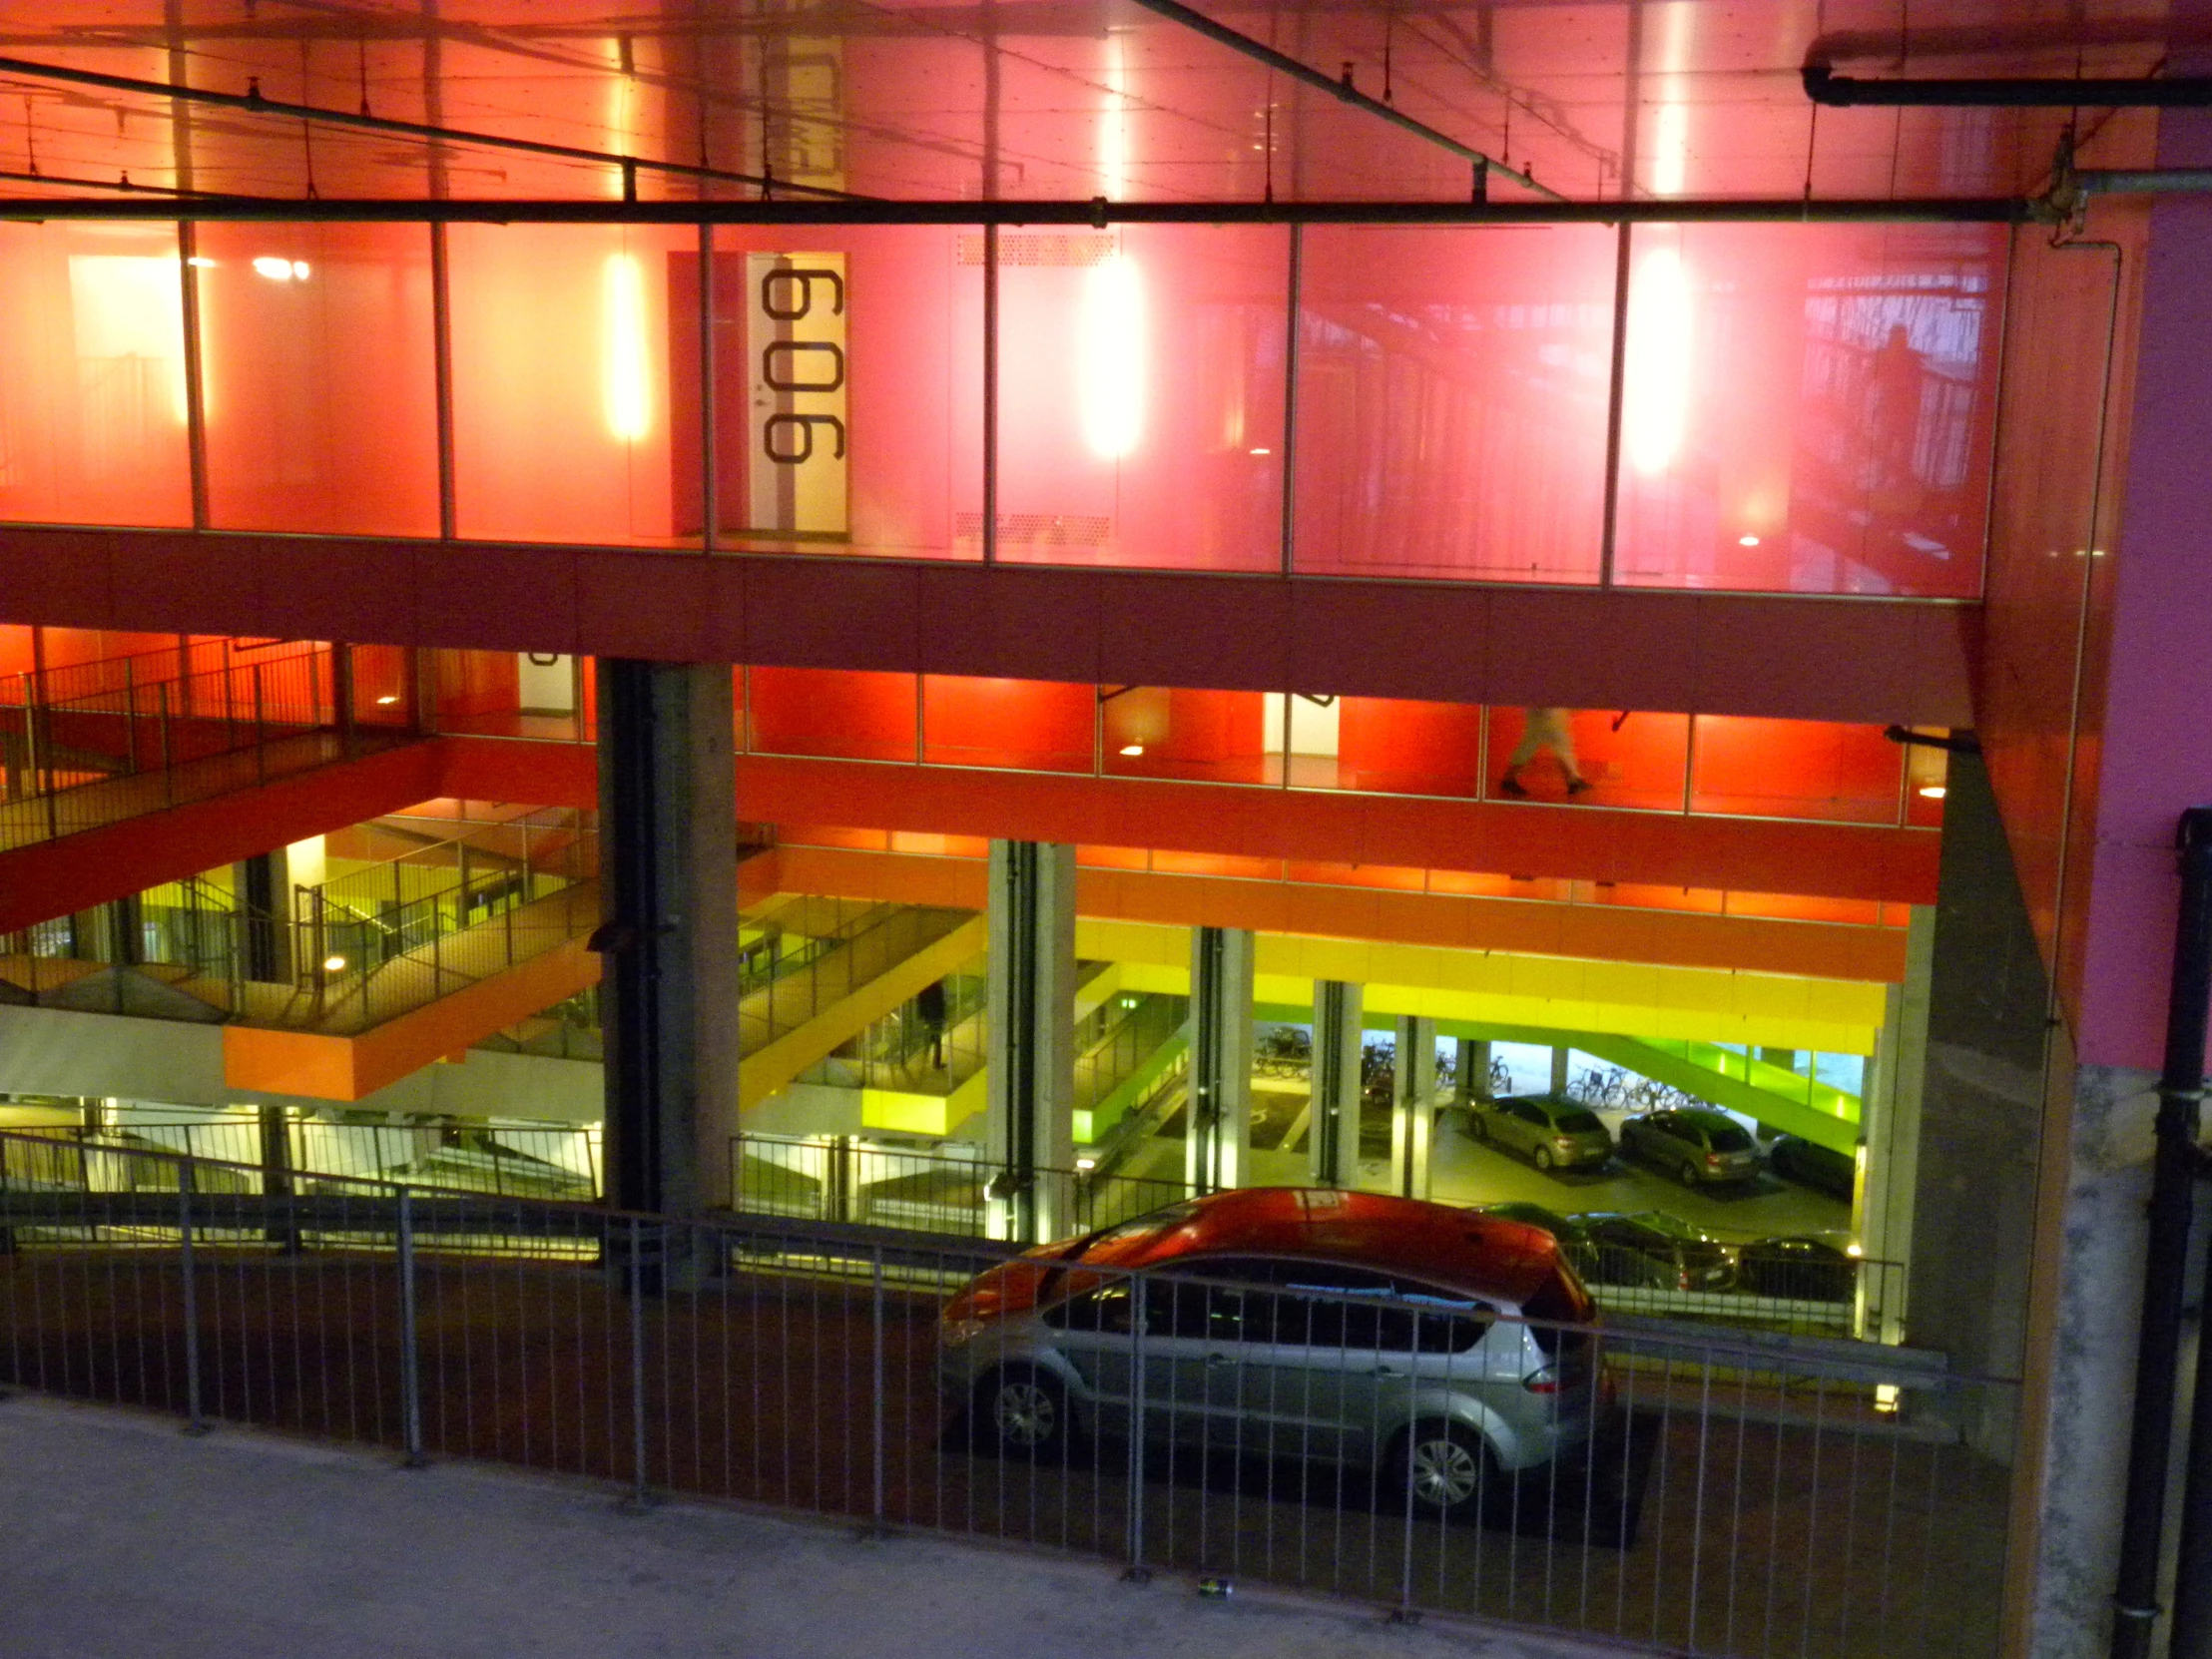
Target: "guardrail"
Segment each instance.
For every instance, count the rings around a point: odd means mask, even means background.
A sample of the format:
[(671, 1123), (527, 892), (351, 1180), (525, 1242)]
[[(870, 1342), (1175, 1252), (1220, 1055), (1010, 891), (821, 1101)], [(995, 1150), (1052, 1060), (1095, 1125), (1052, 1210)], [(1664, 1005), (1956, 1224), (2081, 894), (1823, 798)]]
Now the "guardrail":
[(945, 1298), (1009, 1252), (983, 1242), (765, 1218), (698, 1222), (345, 1180), (278, 1197), (219, 1190), (256, 1172), (179, 1156), (167, 1188), (108, 1194), (33, 1184), (18, 1163), (69, 1149), (0, 1136), (0, 1382), (47, 1392), (383, 1445), (399, 1458), (482, 1457), (660, 1491), (1003, 1539), (1102, 1557), (1127, 1569), (1269, 1581), (1361, 1598), (1408, 1618), (1427, 1608), (1744, 1659), (1994, 1654), (2008, 1479), (1973, 1442), (2011, 1407), (2011, 1385), (1826, 1347), (1550, 1322), (1396, 1279), (1366, 1294), (1247, 1273), (1106, 1272), (1046, 1290), (1048, 1314), (1002, 1351), (990, 1319)]

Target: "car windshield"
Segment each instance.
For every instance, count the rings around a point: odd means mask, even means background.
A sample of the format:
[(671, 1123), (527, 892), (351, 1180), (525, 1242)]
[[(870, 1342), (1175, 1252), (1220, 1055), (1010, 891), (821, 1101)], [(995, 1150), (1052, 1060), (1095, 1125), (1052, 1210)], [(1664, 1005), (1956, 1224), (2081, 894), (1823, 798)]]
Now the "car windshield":
[(1559, 1114), (1554, 1121), (1560, 1132), (1575, 1134), (1599, 1132), (1603, 1127), (1599, 1119), (1591, 1112), (1584, 1110), (1571, 1110)]

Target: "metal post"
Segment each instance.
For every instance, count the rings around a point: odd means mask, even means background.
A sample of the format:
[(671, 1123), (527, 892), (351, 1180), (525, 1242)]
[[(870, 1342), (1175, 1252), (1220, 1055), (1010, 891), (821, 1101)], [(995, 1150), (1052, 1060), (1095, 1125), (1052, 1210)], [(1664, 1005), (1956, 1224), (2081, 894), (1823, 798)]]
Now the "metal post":
[(982, 441), (983, 485), (981, 554), (984, 564), (995, 564), (997, 557), (997, 471), (999, 342), (998, 226), (994, 221), (983, 226), (983, 362)]
[(1141, 1273), (1131, 1276), (1131, 1332), (1129, 1464), (1128, 1468), (1129, 1516), (1125, 1580), (1140, 1583), (1148, 1581), (1151, 1575), (1145, 1564), (1144, 1486), (1147, 1381), (1145, 1376), (1148, 1278)]
[(136, 733), (137, 721), (135, 690), (135, 671), (133, 659), (127, 657), (124, 662), (126, 704), (125, 708), (127, 753), (129, 757), (128, 774), (134, 776), (141, 770), (139, 765)]
[(211, 522), (203, 352), (196, 223), (188, 220), (177, 225), (181, 285), (180, 299), (192, 522), (194, 530), (209, 529)]
[(333, 715), (340, 739), (341, 754), (349, 760), (356, 755), (356, 736), (354, 720), (354, 681), (350, 644), (333, 643), (330, 649), (331, 663)]
[(158, 715), (161, 770), (164, 782), (164, 806), (175, 806), (175, 776), (172, 751), (171, 712), (169, 701), (169, 682), (158, 683)]
[(702, 222), (698, 229), (700, 270), (699, 284), (699, 360), (702, 462), (702, 552), (714, 553), (719, 526), (718, 431), (716, 404), (715, 277), (715, 234), (712, 225)]
[(1615, 583), (1617, 523), (1625, 377), (1625, 360), (1630, 302), (1631, 251), (1632, 225), (1624, 218), (1618, 226), (1614, 293), (1615, 310), (1611, 342), (1599, 585), (1610, 589)]
[[(1289, 229), (1288, 307), (1285, 397), (1282, 461), (1281, 572), (1288, 577), (1295, 569), (1296, 502), (1295, 498), (1298, 383), (1303, 273), (1303, 226), (1294, 223)], [(1286, 746), (1286, 778), (1289, 770), (1289, 752)]]
[(438, 483), (439, 538), (449, 541), (456, 537), (456, 497), (448, 236), (446, 224), (433, 222), (430, 231), (434, 386)]
[(257, 762), (257, 782), (267, 784), (267, 749), (264, 728), (265, 713), (263, 665), (257, 661), (252, 668), (254, 715), (254, 739)]
[(423, 1439), (418, 1339), (417, 1292), (411, 1190), (403, 1185), (398, 1189), (396, 1247), (399, 1281), (401, 1332), (401, 1377), (404, 1446), (403, 1467), (416, 1468), (426, 1467)]
[(204, 1420), (200, 1372), (200, 1347), (194, 1248), (193, 1198), (196, 1184), (194, 1160), (189, 1153), (179, 1160), (179, 1219), (188, 1420), (184, 1433), (195, 1436), (207, 1433), (209, 1427)]
[(647, 1448), (641, 1223), (634, 1217), (629, 1223), (630, 1239), (628, 1271), (629, 1289), (634, 1482), (630, 1503), (639, 1510), (651, 1505), (647, 1476)]
[(872, 1385), (871, 1389), (872, 1447), (872, 1515), (877, 1528), (884, 1525), (886, 1516), (885, 1356), (884, 1267), (882, 1247), (877, 1244), (872, 1253)]

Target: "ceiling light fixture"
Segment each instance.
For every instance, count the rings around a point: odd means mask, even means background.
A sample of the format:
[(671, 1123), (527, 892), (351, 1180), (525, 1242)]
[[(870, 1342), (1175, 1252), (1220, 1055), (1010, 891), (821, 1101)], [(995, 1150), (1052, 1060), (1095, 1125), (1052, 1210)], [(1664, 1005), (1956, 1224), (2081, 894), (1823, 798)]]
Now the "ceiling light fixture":
[(1745, 534), (1739, 538), (1739, 545), (1747, 548), (1760, 546), (1761, 538), (1754, 534)]
[(1946, 787), (1938, 784), (1932, 784), (1920, 788), (1918, 794), (1925, 799), (1940, 801), (1946, 797)]
[(399, 700), (395, 694), (387, 694), (377, 698), (375, 701), (378, 706), (390, 706), (396, 704)]
[(341, 972), (347, 967), (347, 960), (343, 955), (333, 954), (326, 957), (322, 964), (324, 970), (328, 973), (336, 973)]
[(1131, 744), (1122, 747), (1118, 752), (1122, 757), (1141, 757), (1144, 753), (1144, 746), (1140, 744)]

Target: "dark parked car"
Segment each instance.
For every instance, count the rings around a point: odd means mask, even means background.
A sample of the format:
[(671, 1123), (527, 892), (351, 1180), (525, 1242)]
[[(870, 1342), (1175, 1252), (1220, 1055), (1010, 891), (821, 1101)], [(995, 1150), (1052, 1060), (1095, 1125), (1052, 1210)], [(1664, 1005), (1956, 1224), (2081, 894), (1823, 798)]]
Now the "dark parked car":
[(1622, 1152), (1640, 1157), (1692, 1187), (1749, 1180), (1759, 1174), (1760, 1160), (1751, 1135), (1726, 1114), (1707, 1108), (1683, 1108), (1631, 1117), (1624, 1122), (1621, 1134)]
[(1847, 1203), (1854, 1200), (1857, 1168), (1855, 1157), (1794, 1136), (1783, 1136), (1775, 1141), (1768, 1153), (1768, 1167), (1777, 1175)]
[(1476, 1138), (1524, 1154), (1541, 1170), (1603, 1166), (1614, 1152), (1613, 1140), (1601, 1121), (1579, 1102), (1550, 1095), (1470, 1102), (1468, 1109), (1469, 1130)]
[(1789, 1301), (1852, 1302), (1857, 1291), (1859, 1263), (1849, 1246), (1842, 1247), (1821, 1238), (1804, 1236), (1766, 1240), (1741, 1248), (1738, 1261), (1738, 1289), (1755, 1296)]
[(1631, 1215), (1600, 1211), (1564, 1217), (1534, 1204), (1511, 1202), (1479, 1207), (1482, 1214), (1538, 1228), (1554, 1237), (1577, 1274), (1588, 1284), (1684, 1291), (1726, 1291), (1734, 1283), (1735, 1268), (1729, 1248), (1689, 1224), (1657, 1211)]

